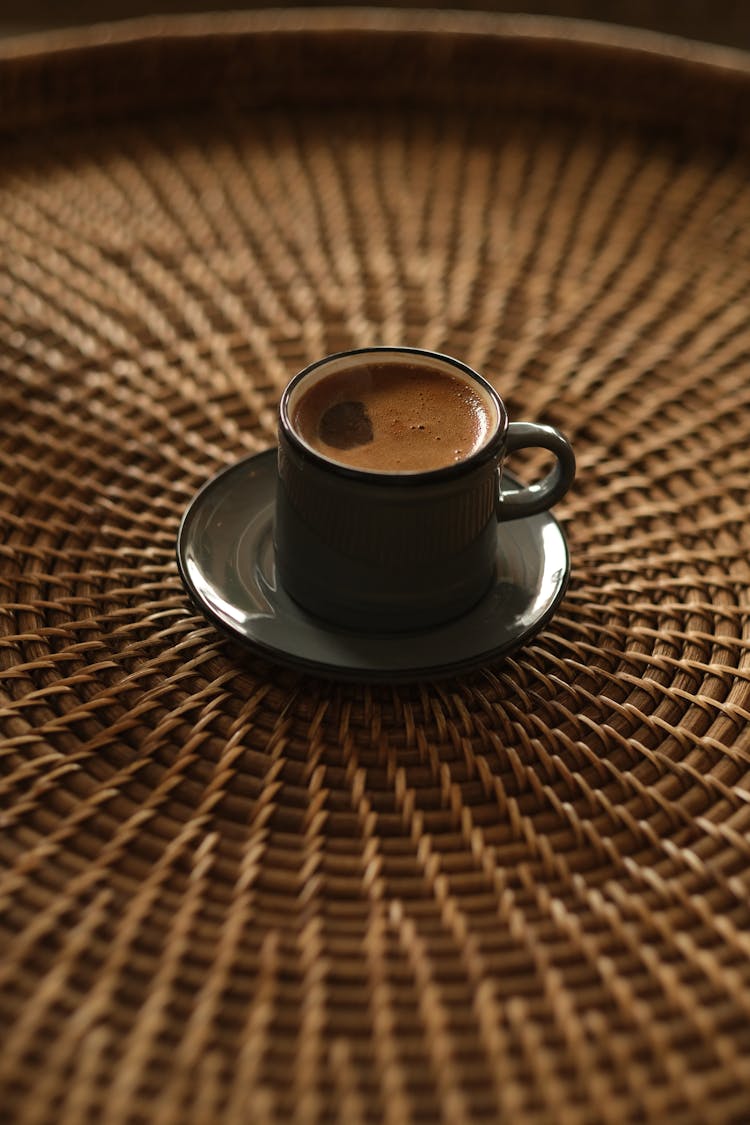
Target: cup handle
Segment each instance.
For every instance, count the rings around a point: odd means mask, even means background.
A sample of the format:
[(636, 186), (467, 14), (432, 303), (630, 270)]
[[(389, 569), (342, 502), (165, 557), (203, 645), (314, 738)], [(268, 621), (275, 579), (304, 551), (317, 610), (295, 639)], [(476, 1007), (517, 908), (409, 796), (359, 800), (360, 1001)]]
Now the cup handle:
[(500, 491), (497, 508), (497, 520), (505, 521), (526, 517), (545, 511), (558, 502), (566, 493), (574, 480), (576, 463), (572, 447), (563, 435), (553, 427), (529, 422), (511, 422), (508, 427), (505, 452), (509, 454), (521, 448), (537, 447), (546, 449), (555, 454), (557, 461), (552, 470), (540, 481), (516, 491), (508, 492)]

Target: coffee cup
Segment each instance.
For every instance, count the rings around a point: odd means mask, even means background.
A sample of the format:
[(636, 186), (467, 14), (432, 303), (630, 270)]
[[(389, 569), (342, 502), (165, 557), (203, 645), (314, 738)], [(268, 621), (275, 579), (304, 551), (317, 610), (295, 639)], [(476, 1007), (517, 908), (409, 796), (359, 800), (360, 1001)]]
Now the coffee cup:
[[(489, 382), (461, 361), (435, 352), (405, 347), (372, 347), (334, 354), (311, 364), (294, 377), (283, 392), (279, 413), (278, 477), (274, 533), (277, 575), (285, 590), (304, 610), (337, 626), (360, 631), (394, 632), (429, 628), (463, 615), (487, 593), (494, 580), (499, 524), (546, 511), (564, 496), (575, 477), (575, 458), (570, 444), (555, 428), (528, 422), (510, 422), (503, 401)], [(541, 447), (555, 454), (555, 465), (541, 481), (520, 489), (502, 490), (502, 474), (506, 455), (525, 447)]]

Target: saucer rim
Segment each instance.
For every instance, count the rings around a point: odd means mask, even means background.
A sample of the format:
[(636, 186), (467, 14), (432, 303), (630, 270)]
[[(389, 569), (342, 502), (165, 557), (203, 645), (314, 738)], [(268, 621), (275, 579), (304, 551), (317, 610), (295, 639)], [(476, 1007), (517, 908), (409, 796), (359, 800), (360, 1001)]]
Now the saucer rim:
[[(556, 612), (567, 591), (571, 574), (570, 550), (562, 526), (550, 510), (521, 520), (542, 517), (551, 521), (557, 529), (564, 554), (564, 566), (558, 589), (545, 612), (528, 627), (508, 641), (452, 662), (406, 669), (379, 669), (322, 662), (291, 654), (286, 649), (274, 647), (234, 629), (203, 600), (190, 579), (183, 557), (187, 523), (207, 492), (219, 484), (222, 479), (253, 463), (275, 460), (278, 447), (273, 446), (257, 453), (250, 454), (223, 468), (203, 483), (190, 500), (180, 520), (175, 545), (176, 562), (181, 581), (193, 607), (227, 639), (245, 650), (291, 670), (305, 672), (330, 680), (378, 683), (414, 683), (427, 680), (443, 679), (471, 671), (479, 671), (483, 664), (505, 658), (524, 646), (544, 629)], [(332, 626), (308, 613), (290, 598), (290, 604), (295, 612), (305, 615), (306, 621), (323, 634), (351, 632), (360, 637), (365, 635), (364, 631), (343, 629)], [(449, 627), (451, 622), (420, 630), (408, 630), (408, 636), (421, 635), (428, 644), (430, 635)], [(504, 467), (502, 476), (522, 488), (524, 483), (511, 471)], [(460, 621), (475, 611), (492, 592), (493, 585), (477, 604), (455, 620)], [(511, 522), (497, 527), (511, 527)], [(393, 633), (394, 639), (403, 634)]]

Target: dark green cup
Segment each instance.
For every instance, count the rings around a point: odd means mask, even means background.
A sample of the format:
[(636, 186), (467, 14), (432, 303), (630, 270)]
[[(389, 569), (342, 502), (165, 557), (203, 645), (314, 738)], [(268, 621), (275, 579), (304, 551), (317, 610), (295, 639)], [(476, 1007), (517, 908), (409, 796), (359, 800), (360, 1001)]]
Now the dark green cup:
[[(278, 480), (274, 535), (277, 573), (288, 594), (307, 611), (336, 625), (359, 631), (393, 632), (428, 628), (462, 615), (485, 595), (493, 583), (499, 523), (530, 516), (552, 507), (567, 491), (576, 475), (573, 448), (555, 428), (525, 422), (510, 423), (502, 400), (490, 384), (462, 362), (439, 353), (409, 348), (376, 347), (335, 354), (312, 364), (292, 379), (282, 395), (279, 416)], [(486, 441), (466, 459), (430, 471), (416, 472), (360, 470), (331, 459), (312, 448), (295, 429), (292, 420), (296, 400), (316, 381), (342, 369), (391, 363), (447, 372), (470, 383), (485, 402), (490, 422)], [(519, 491), (503, 493), (500, 482), (505, 455), (522, 447), (544, 447), (557, 457), (552, 471), (539, 482)]]

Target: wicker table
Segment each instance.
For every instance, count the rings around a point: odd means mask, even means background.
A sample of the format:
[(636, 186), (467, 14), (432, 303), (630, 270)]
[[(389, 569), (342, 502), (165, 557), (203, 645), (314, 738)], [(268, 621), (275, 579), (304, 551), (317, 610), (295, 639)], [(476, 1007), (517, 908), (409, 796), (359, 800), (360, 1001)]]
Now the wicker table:
[[(4, 47), (0, 70), (0, 662), (1, 674), (0, 999), (2, 1119), (40, 1125), (212, 1123), (739, 1122), (750, 1120), (750, 530), (747, 519), (750, 466), (750, 64), (741, 56), (575, 26), (486, 17), (337, 11), (277, 14), (123, 27), (95, 42), (64, 38)], [(176, 525), (195, 488), (223, 465), (273, 444), (278, 391), (295, 369), (329, 350), (376, 341), (437, 347), (467, 359), (501, 387), (514, 414), (560, 425), (579, 451), (579, 482), (561, 509), (574, 560), (571, 587), (553, 624), (516, 657), (439, 685), (342, 685), (291, 672), (236, 649), (190, 609), (173, 561)]]

